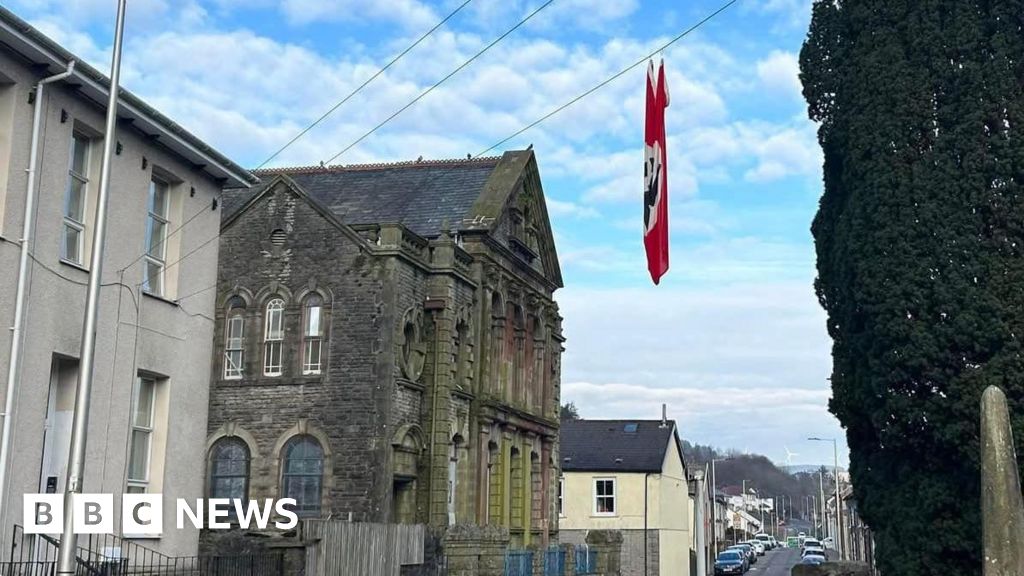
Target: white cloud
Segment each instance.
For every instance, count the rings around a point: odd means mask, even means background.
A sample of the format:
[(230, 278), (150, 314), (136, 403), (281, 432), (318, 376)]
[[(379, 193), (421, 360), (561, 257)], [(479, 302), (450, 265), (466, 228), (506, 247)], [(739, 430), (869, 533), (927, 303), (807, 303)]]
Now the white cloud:
[(303, 24), (318, 21), (336, 22), (341, 21), (358, 21), (371, 20), (390, 21), (411, 28), (421, 28), (425, 31), (435, 25), (441, 19), (430, 6), (416, 0), (281, 0), (281, 10), (292, 23)]
[[(705, 265), (687, 261), (678, 253), (662, 286), (615, 288), (567, 288), (559, 292), (558, 300), (565, 319), (566, 351), (563, 366), (563, 401), (573, 401), (587, 418), (658, 418), (661, 402), (669, 405), (670, 415), (678, 420), (685, 437), (722, 446), (742, 447), (749, 442), (752, 449), (771, 455), (774, 441), (796, 443), (800, 434), (834, 432), (838, 424), (827, 412), (830, 341), (825, 330), (825, 315), (815, 302), (810, 278), (771, 281), (772, 271), (762, 271), (752, 278), (728, 281), (720, 279), (703, 287), (677, 282), (682, 268)], [(645, 266), (641, 250), (632, 264), (643, 272)]]
[(789, 32), (794, 30), (805, 29), (810, 19), (813, 0), (756, 0), (743, 6), (746, 11), (752, 11), (779, 17), (779, 21), (774, 28), (773, 32)]
[(758, 62), (756, 66), (757, 74), (760, 81), (768, 91), (773, 92), (802, 101), (802, 87), (799, 77), (799, 65), (797, 55), (790, 52), (775, 50), (770, 53), (768, 57)]
[[(786, 447), (798, 451), (800, 455), (796, 463), (832, 463), (832, 447), (805, 442), (809, 434), (842, 438), (842, 433), (835, 419), (827, 413), (827, 403), (830, 393), (826, 388), (812, 390), (782, 387), (745, 387), (724, 385), (711, 389), (692, 388), (680, 383), (671, 387), (654, 387), (629, 384), (600, 384), (573, 381), (563, 384), (563, 400), (573, 402), (584, 418), (639, 419), (655, 420), (661, 418), (661, 404), (666, 405), (668, 417), (676, 421), (681, 437), (692, 442), (764, 454), (778, 462), (784, 461)], [(840, 465), (846, 465), (846, 449), (840, 440)]]
[(749, 141), (759, 163), (745, 174), (746, 179), (753, 182), (764, 182), (778, 179), (791, 175), (816, 175), (820, 173), (822, 161), (822, 154), (817, 142), (814, 126), (809, 121), (797, 127), (791, 127), (765, 134), (759, 140)]
[[(547, 31), (570, 23), (574, 29), (605, 31), (635, 13), (639, 5), (638, 0), (560, 0), (545, 8), (531, 24)], [(541, 2), (532, 2), (521, 0), (475, 0), (470, 7), (478, 23), (487, 28), (507, 27), (539, 7)]]
[(596, 218), (601, 215), (594, 207), (582, 205), (572, 202), (558, 200), (550, 197), (546, 199), (546, 205), (550, 216), (554, 218), (565, 217), (579, 218), (581, 219)]

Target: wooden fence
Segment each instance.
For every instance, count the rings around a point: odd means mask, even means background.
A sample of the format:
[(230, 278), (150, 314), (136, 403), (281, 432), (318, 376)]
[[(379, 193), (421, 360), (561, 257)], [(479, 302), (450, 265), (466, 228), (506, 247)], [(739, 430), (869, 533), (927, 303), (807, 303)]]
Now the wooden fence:
[(359, 575), (364, 576), (399, 576), (401, 566), (423, 564), (425, 527), (421, 525), (412, 525), (352, 523), (342, 521), (309, 519), (303, 521), (303, 538), (312, 543), (307, 547), (306, 572), (309, 576)]

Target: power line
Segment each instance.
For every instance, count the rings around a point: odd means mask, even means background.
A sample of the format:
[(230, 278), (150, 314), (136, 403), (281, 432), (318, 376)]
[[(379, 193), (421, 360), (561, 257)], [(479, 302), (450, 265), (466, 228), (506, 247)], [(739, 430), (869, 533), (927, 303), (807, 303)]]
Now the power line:
[[(152, 246), (154, 248), (163, 246), (170, 238), (203, 213), (208, 210), (204, 207), (191, 216), (180, 225), (166, 233), (163, 239)], [(118, 272), (123, 272), (145, 257), (150, 252), (144, 251), (140, 255), (118, 270)], [(214, 201), (218, 203), (222, 200), (223, 195), (223, 191), (219, 191)]]
[[(555, 1), (549, 0), (507, 31), (454, 70), (354, 142), (326, 162), (332, 161), (409, 108), (436, 88), (473, 62), (495, 45), (531, 19), (542, 10)], [(466, 0), (459, 7), (447, 16), (433, 28), (421, 37), (374, 75), (290, 141), (260, 165), (257, 170), (269, 162), (281, 152), (297, 140), (372, 81), (439, 27), (445, 23), (472, 0)], [(155, 246), (161, 246), (172, 236), (183, 228), (201, 214), (205, 210), (200, 210), (177, 227), (167, 233), (164, 239)], [(119, 270), (126, 270), (144, 258), (148, 252), (144, 252)], [(185, 258), (181, 257), (177, 262)]]
[(466, 0), (429, 30), (401, 52), (368, 79), (334, 105), (322, 115), (302, 130), (260, 164), (256, 169), (263, 167), (329, 116), (403, 57), (470, 3), (473, 0)]
[[(478, 158), (556, 115), (624, 75), (631, 70), (682, 39), (736, 3), (739, 0), (729, 0), (716, 10), (640, 59), (589, 89), (511, 134), (473, 156)], [(175, 261), (165, 266), (165, 270), (170, 267), (177, 264), (202, 248), (220, 237), (221, 233), (219, 230), (213, 237), (205, 241)], [(455, 163), (447, 169), (437, 172), (425, 183), (421, 187), (428, 185), (439, 177), (458, 167), (460, 163)], [(178, 302), (216, 287), (217, 283), (177, 299)], [(527, 18), (531, 17), (554, 0), (550, 0)], [(425, 94), (421, 94), (417, 99), (421, 98)], [(519, 25), (526, 22), (525, 18)], [(510, 31), (502, 37), (509, 35)]]
[(554, 0), (548, 0), (516, 24), (477, 53), (440, 80), (388, 117), (324, 162), (324, 164), (329, 164), (395, 118), (474, 61), (494, 46), (523, 25), (544, 9), (554, 2)]
[(481, 156), (514, 138), (552, 117), (603, 87), (619, 78), (637, 66), (642, 64), (680, 40), (733, 5), (739, 0), (730, 0), (713, 12), (649, 54), (569, 101), (527, 125), (514, 133), (482, 151), (476, 155)]

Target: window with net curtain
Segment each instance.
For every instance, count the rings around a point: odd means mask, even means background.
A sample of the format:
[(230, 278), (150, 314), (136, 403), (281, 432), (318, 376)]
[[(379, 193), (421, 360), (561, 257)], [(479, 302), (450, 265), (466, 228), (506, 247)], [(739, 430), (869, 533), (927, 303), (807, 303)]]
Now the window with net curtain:
[(250, 460), (250, 452), (245, 442), (238, 438), (222, 438), (215, 443), (210, 453), (210, 486), (209, 493), (211, 498), (225, 498), (246, 500), (248, 496), (248, 487)]
[(300, 516), (316, 516), (320, 514), (323, 476), (323, 451), (319, 442), (310, 435), (292, 437), (285, 446), (283, 452), (282, 489), (281, 498), (295, 498), (296, 504), (294, 511)]

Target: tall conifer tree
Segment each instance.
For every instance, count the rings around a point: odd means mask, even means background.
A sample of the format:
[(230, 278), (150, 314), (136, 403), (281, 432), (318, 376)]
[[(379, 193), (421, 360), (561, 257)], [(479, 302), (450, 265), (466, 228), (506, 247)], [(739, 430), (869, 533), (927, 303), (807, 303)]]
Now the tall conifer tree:
[(815, 0), (810, 29), (799, 60), (810, 119), (819, 123), (819, 140), (824, 153), (824, 193), (812, 227), (818, 259), (817, 295), (828, 316), (828, 330), (834, 342), (831, 410), (845, 427), (851, 452), (851, 474), (863, 517), (874, 529), (880, 570), (888, 576), (980, 574), (981, 564), (978, 410), (981, 391), (990, 383), (1003, 387), (1011, 401), (1018, 453), (1024, 457), (1024, 215), (1024, 0)]

